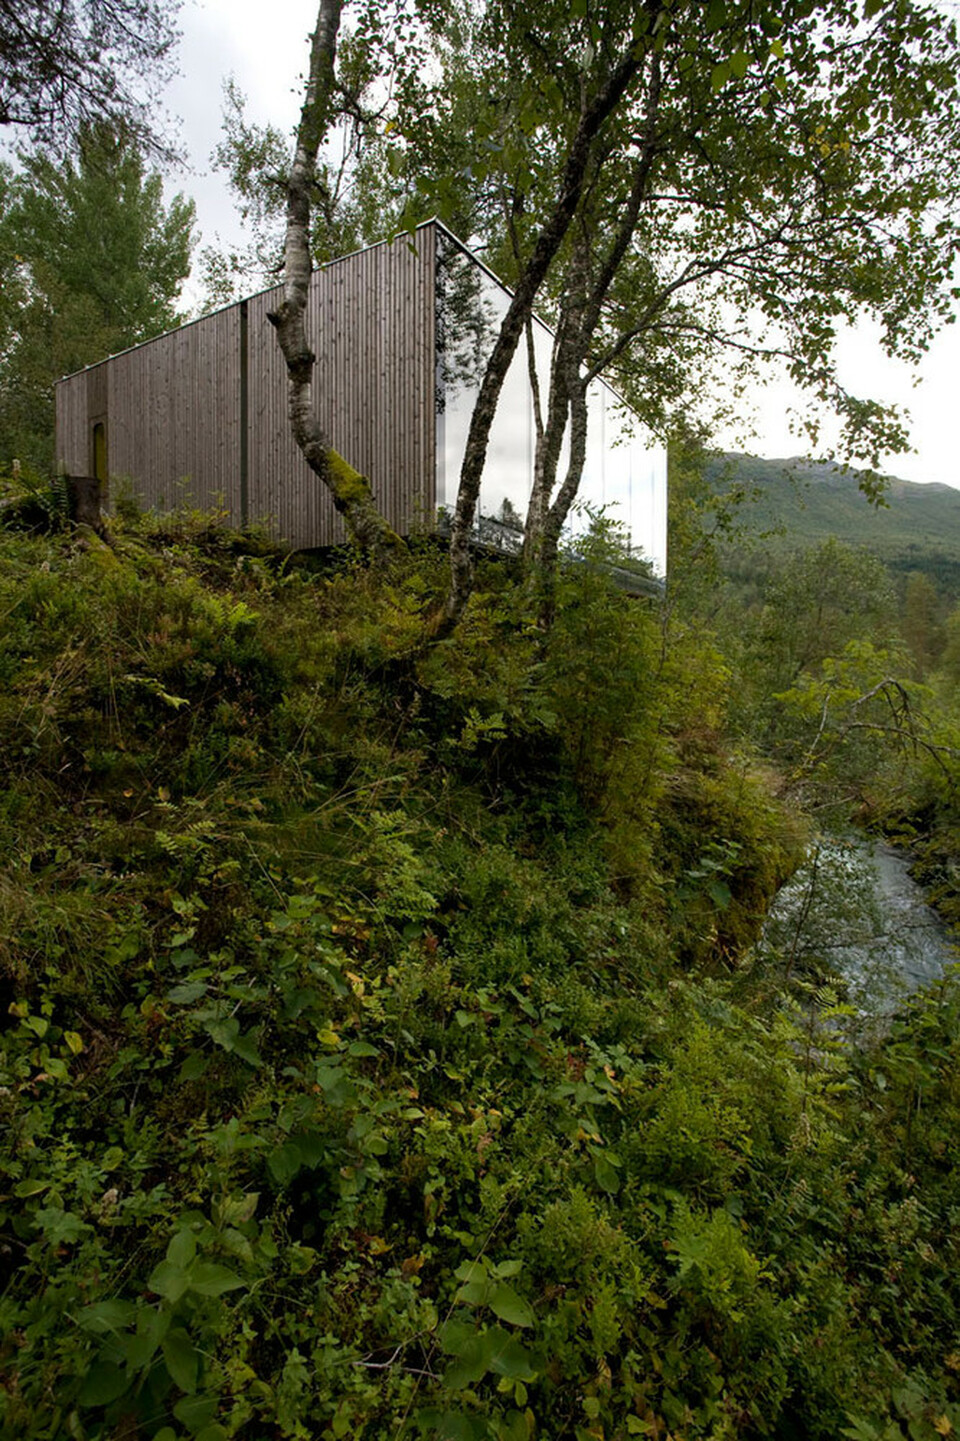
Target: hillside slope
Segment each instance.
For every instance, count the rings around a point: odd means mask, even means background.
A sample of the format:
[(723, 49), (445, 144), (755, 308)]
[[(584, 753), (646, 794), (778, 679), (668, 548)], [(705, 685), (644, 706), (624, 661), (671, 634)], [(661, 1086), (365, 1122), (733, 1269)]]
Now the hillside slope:
[(927, 485), (891, 478), (886, 482), (883, 505), (873, 506), (858, 487), (858, 473), (799, 459), (767, 459), (732, 454), (710, 460), (706, 470), (712, 484), (722, 493), (736, 487), (744, 488), (748, 496), (737, 517), (749, 534), (767, 534), (767, 545), (797, 547), (815, 544), (832, 536), (851, 544), (862, 545), (883, 560), (895, 573), (919, 570), (931, 575), (954, 596), (960, 597), (960, 490), (939, 484)]
[(859, 1053), (841, 1045), (835, 996), (783, 986), (751, 952), (768, 898), (798, 858), (803, 828), (769, 794), (762, 769), (723, 735), (730, 676), (705, 635), (665, 636), (656, 610), (611, 591), (595, 566), (563, 575), (553, 631), (538, 630), (509, 571), (489, 565), (454, 639), (425, 651), (422, 626), (446, 579), (429, 548), (374, 576), (359, 567), (308, 575), (265, 545), (183, 517), (111, 536), (0, 534), (0, 1121), (0, 1255), (0, 1430), (10, 1441), (263, 1441), (267, 1438), (460, 1441), (788, 1438), (933, 1441), (960, 1426), (956, 1128), (960, 1122), (960, 1002), (951, 986), (918, 1000), (879, 1047)]

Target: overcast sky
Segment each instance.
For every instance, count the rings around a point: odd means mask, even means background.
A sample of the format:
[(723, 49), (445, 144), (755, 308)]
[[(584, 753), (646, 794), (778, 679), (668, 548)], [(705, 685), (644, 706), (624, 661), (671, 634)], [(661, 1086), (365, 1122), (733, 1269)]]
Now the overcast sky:
[[(231, 197), (222, 179), (210, 166), (210, 156), (221, 135), (222, 85), (233, 74), (248, 97), (249, 119), (274, 124), (293, 133), (300, 102), (300, 83), (308, 58), (307, 38), (315, 17), (315, 0), (186, 0), (182, 14), (181, 75), (170, 92), (170, 108), (182, 123), (182, 138), (190, 156), (191, 169), (174, 183), (195, 199), (203, 243), (237, 243), (242, 234)], [(841, 381), (856, 394), (907, 405), (913, 418), (912, 437), (917, 454), (890, 458), (886, 467), (891, 473), (916, 481), (938, 481), (960, 488), (956, 414), (960, 398), (960, 324), (943, 332), (928, 354), (916, 389), (909, 368), (887, 361), (873, 337), (867, 330), (845, 338), (841, 347)], [(804, 447), (789, 431), (788, 410), (804, 404), (802, 396), (785, 383), (772, 382), (756, 394), (756, 435), (731, 434), (718, 437), (720, 445), (776, 457), (793, 456)]]

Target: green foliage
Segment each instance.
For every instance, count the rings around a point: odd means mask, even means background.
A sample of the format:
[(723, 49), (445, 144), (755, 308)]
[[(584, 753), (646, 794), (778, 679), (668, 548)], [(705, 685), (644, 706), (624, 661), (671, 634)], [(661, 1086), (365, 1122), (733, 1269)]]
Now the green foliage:
[(960, 593), (960, 519), (954, 490), (944, 485), (914, 483), (886, 476), (883, 505), (870, 505), (861, 490), (870, 477), (854, 469), (802, 459), (776, 460), (740, 455), (708, 458), (703, 470), (707, 492), (720, 497), (720, 512), (740, 495), (746, 502), (738, 507), (740, 533), (725, 537), (723, 567), (740, 581), (771, 575), (790, 551), (813, 549), (832, 537), (847, 546), (862, 547), (883, 561), (901, 586), (912, 573), (923, 575), (954, 600)]
[(15, 457), (46, 474), (53, 469), (53, 384), (62, 377), (176, 325), (175, 303), (189, 269), (194, 206), (179, 195), (165, 205), (161, 175), (147, 171), (141, 152), (127, 133), (101, 125), (82, 129), (74, 153), (62, 155), (40, 150), (23, 159), (19, 172), (3, 166), (0, 183), (0, 464), (5, 469)]
[(648, 603), (627, 601), (582, 563), (563, 573), (557, 625), (546, 637), (528, 616), (523, 589), (497, 564), (483, 572), (457, 639), (423, 653), (416, 640), (445, 579), (429, 548), (382, 571), (299, 571), (260, 542), (186, 515), (113, 529), (110, 548), (76, 536), (1, 535), (0, 969), (4, 1027), (0, 1082), (0, 1242), (10, 1262), (0, 1305), (3, 1435), (100, 1441), (134, 1432), (147, 1438), (640, 1436), (927, 1435), (956, 1415), (958, 1385), (938, 1321), (953, 1325), (958, 1304), (951, 1214), (959, 1004), (952, 984), (912, 1008), (874, 1051), (852, 1054), (821, 1004), (822, 1022), (745, 979), (741, 948), (798, 847), (798, 825), (770, 800), (761, 768), (732, 752), (722, 730), (730, 676), (706, 638), (665, 635)]
[(804, 675), (816, 676), (824, 663), (841, 654), (846, 645), (894, 630), (895, 604), (892, 585), (882, 564), (870, 554), (831, 539), (816, 547), (788, 556), (764, 588), (762, 608), (753, 620), (757, 634), (748, 641), (760, 671), (757, 689), (764, 699), (795, 684)]
[[(720, 408), (709, 379), (719, 354), (743, 395), (768, 361), (782, 362), (810, 399), (800, 419), (815, 448), (820, 409), (832, 407), (843, 422), (846, 453), (870, 464), (907, 444), (903, 413), (847, 391), (837, 374), (833, 352), (839, 325), (869, 314), (876, 320), (883, 347), (915, 362), (928, 347), (931, 330), (951, 316), (955, 179), (942, 157), (957, 146), (956, 34), (952, 22), (929, 8), (909, 3), (861, 8), (845, 2), (661, 7), (649, 13), (615, 1), (533, 11), (504, 2), (478, 9), (427, 10), (438, 32), (433, 66), (416, 57), (414, 72), (399, 89), (388, 165), (412, 193), (410, 220), (436, 212), (462, 234), (483, 235), (487, 258), (514, 285), (542, 244), (556, 239), (575, 200), (577, 217), (557, 251), (538, 300), (581, 363), (614, 366), (630, 401), (654, 430), (716, 422)], [(572, 147), (577, 124), (617, 74), (628, 82), (612, 96), (603, 123)], [(587, 164), (582, 194), (567, 188), (578, 161)], [(864, 472), (863, 488), (875, 498), (879, 478)]]

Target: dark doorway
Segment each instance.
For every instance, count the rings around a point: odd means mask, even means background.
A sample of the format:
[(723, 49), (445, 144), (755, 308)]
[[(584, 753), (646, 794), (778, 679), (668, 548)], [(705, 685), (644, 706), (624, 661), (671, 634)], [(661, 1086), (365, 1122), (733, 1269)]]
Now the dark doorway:
[(108, 478), (107, 431), (105, 421), (98, 421), (93, 425), (92, 436), (92, 474), (101, 484), (105, 488)]

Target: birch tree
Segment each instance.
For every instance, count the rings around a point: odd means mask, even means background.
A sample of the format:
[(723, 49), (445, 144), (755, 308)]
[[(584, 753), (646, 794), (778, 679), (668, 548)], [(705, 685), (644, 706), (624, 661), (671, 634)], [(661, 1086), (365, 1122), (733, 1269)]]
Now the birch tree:
[(311, 249), (311, 203), (316, 189), (318, 153), (338, 114), (336, 68), (337, 46), (344, 0), (320, 0), (311, 46), (306, 88), (287, 185), (283, 288), (282, 302), (268, 317), (275, 328), (286, 365), (288, 380), (288, 413), (293, 437), (310, 468), (326, 488), (352, 539), (367, 556), (378, 558), (395, 546), (399, 540), (378, 509), (368, 481), (331, 447), (316, 414), (312, 393), (315, 358), (306, 334), (305, 316), (313, 265)]
[[(915, 363), (953, 306), (951, 272), (957, 252), (958, 156), (957, 40), (953, 24), (938, 10), (916, 3), (826, 3), (665, 5), (636, 28), (614, 4), (557, 11), (502, 1), (487, 12), (499, 22), (475, 71), (474, 123), (460, 156), (460, 171), (482, 196), (473, 216), (513, 274), (516, 293), (489, 359), (464, 459), (451, 554), (453, 578), (446, 620), (454, 623), (470, 587), (469, 544), (495, 400), (534, 299), (557, 329), (527, 533), (527, 558), (548, 570), (583, 468), (586, 386), (604, 368), (621, 382), (638, 413), (660, 432), (696, 403), (720, 366), (754, 385), (768, 363), (779, 364), (811, 393), (810, 440), (824, 406), (840, 414), (845, 456), (872, 463), (908, 444), (903, 415), (843, 386), (836, 370), (835, 345), (840, 327), (869, 317), (879, 324), (882, 348)], [(583, 146), (583, 126), (623, 61), (630, 76)], [(556, 469), (563, 433), (571, 437), (571, 464), (558, 487)], [(446, 167), (457, 166), (446, 125), (438, 123)], [(510, 75), (524, 74), (523, 92), (510, 92)], [(444, 178), (436, 189), (442, 203), (452, 188)], [(461, 85), (465, 65), (457, 56), (452, 70)]]
[[(592, 159), (606, 124), (631, 92), (656, 53), (658, 32), (666, 10), (659, 0), (651, 0), (633, 14), (628, 36), (597, 33), (605, 56), (592, 75), (585, 74), (575, 123), (562, 144), (558, 183), (516, 281), (516, 285), (485, 370), (471, 420), (463, 459), (450, 543), (451, 584), (440, 630), (444, 634), (456, 625), (468, 598), (472, 583), (470, 542), (492, 423), (503, 384), (537, 296), (577, 214)], [(516, 13), (510, 13), (510, 32), (523, 37), (525, 48), (536, 44)]]
[[(537, 304), (556, 325), (554, 357), (545, 397), (537, 394), (539, 443), (525, 554), (531, 567), (549, 573), (581, 477), (586, 449), (586, 387), (604, 368), (618, 380), (641, 417), (660, 435), (707, 391), (721, 365), (747, 384), (776, 362), (845, 423), (845, 455), (872, 463), (907, 444), (903, 415), (841, 385), (834, 352), (840, 327), (871, 317), (888, 352), (916, 363), (953, 304), (952, 271), (958, 248), (960, 132), (956, 27), (941, 11), (913, 0), (783, 0), (711, 0), (707, 3), (531, 0), (492, 0), (481, 10), (451, 14), (442, 6), (420, 7), (417, 23), (437, 40), (434, 62), (399, 86), (388, 159), (392, 175), (406, 170), (416, 219), (434, 211), (486, 237), (488, 257), (514, 290), (483, 370), (464, 452), (450, 544), (451, 584), (437, 633), (454, 628), (472, 588), (471, 548), (490, 431), (505, 378)], [(337, 112), (336, 50), (342, 0), (322, 0), (288, 198), (284, 298), (275, 318), (290, 373), (291, 419), (298, 442), (361, 545), (374, 553), (393, 543), (363, 479), (332, 453), (311, 412), (312, 357), (302, 325), (311, 267), (308, 224), (319, 147)], [(562, 479), (557, 473), (563, 435), (570, 437), (570, 462)], [(396, 61), (381, 45), (381, 71)]]

